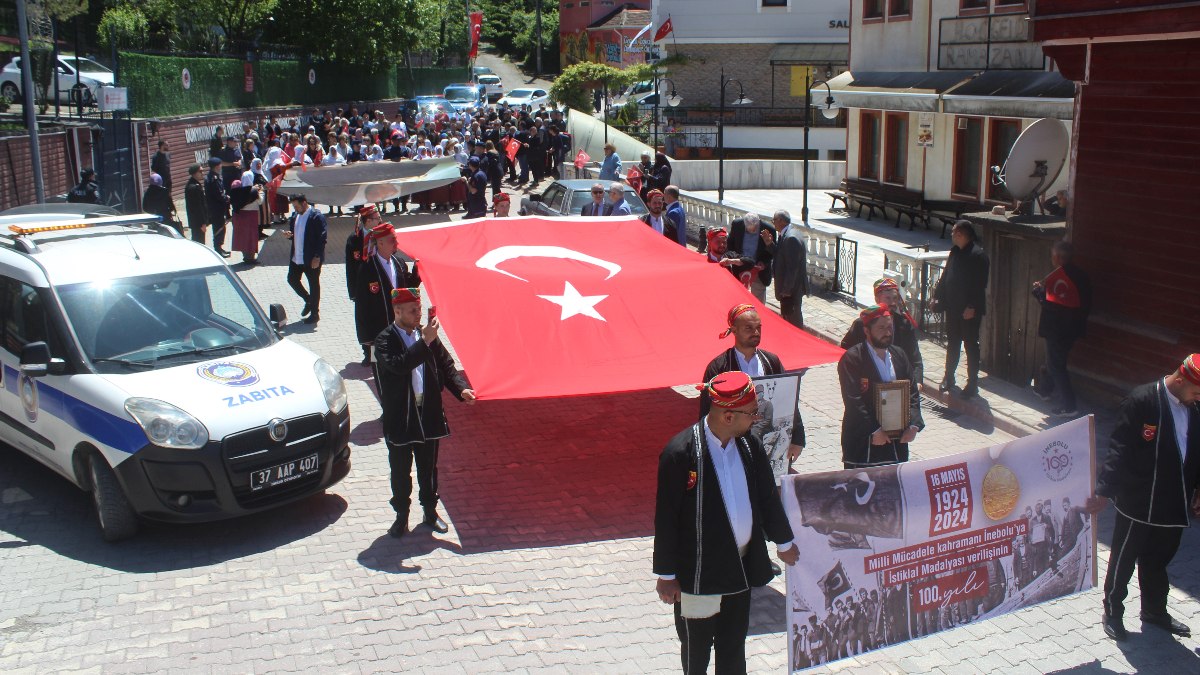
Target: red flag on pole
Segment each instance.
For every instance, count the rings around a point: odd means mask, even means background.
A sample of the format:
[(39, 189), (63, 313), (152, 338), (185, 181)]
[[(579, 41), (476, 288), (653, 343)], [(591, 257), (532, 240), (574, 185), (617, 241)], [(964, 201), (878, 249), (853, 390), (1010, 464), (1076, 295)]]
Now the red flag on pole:
[(591, 160), (590, 156), (582, 149), (580, 149), (574, 160), (574, 164), (577, 169), (583, 169)]
[(659, 28), (655, 34), (653, 42), (656, 42), (661, 40), (668, 36), (673, 30), (672, 22), (669, 15), (668, 18)]
[[(418, 262), (431, 301), (478, 395), (484, 399), (514, 399), (609, 393), (697, 383), (704, 365), (732, 344), (717, 337), (725, 328), (728, 309), (744, 302), (757, 306), (763, 323), (762, 347), (778, 354), (786, 368), (793, 370), (837, 361), (843, 350), (796, 328), (757, 301), (725, 268), (705, 263), (705, 258), (661, 236), (635, 218), (607, 218), (592, 227), (567, 227), (577, 219), (527, 217), (450, 223), (405, 229), (397, 233), (399, 247)], [(511, 326), (510, 330), (487, 329), (499, 325)]]
[(637, 166), (632, 166), (628, 171), (626, 175), (626, 182), (636, 191), (640, 192), (643, 180), (643, 174)]
[(471, 41), (470, 45), (469, 54), (469, 59), (475, 59), (478, 54), (478, 49), (482, 28), (483, 12), (471, 12), (469, 16)]

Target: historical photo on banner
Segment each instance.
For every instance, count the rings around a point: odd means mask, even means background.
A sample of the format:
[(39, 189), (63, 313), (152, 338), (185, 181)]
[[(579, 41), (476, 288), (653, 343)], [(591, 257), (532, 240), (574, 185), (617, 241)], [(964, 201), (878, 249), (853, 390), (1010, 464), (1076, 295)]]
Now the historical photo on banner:
[(799, 564), (787, 568), (787, 617), (790, 670), (795, 671), (996, 616), (1093, 587), (1096, 583), (1096, 542), (1092, 518), (1081, 509), (1094, 487), (1094, 430), (1090, 416), (1008, 443), (935, 459), (865, 469), (787, 476), (782, 481), (782, 498), (801, 553)]
[(764, 451), (768, 457), (777, 483), (788, 473), (789, 465), (787, 453), (795, 426), (795, 417), (797, 412), (800, 381), (800, 375), (795, 373), (752, 378), (758, 395), (759, 409), (762, 418), (754, 422), (750, 431), (761, 441)]

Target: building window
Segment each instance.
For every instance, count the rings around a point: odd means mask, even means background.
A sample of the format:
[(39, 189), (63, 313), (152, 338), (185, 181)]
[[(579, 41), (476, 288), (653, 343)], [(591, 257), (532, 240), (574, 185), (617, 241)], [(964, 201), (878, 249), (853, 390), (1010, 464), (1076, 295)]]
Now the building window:
[(989, 0), (960, 0), (960, 9), (970, 11), (987, 10), (989, 6)]
[(762, 8), (770, 7), (777, 8), (782, 7), (787, 8), (789, 0), (760, 0)]
[(888, 112), (885, 117), (884, 176), (884, 182), (901, 185), (906, 184), (907, 169), (908, 113), (894, 113)]
[(911, 0), (889, 0), (889, 7), (888, 9), (889, 17), (906, 17), (911, 15), (911, 8), (912, 4)]
[(863, 19), (883, 19), (884, 15), (884, 0), (863, 0)]
[(861, 111), (860, 116), (860, 134), (859, 177), (864, 179), (879, 180), (879, 172), (881, 145), (881, 115), (879, 111)]
[[(994, 166), (1003, 167), (1012, 148), (1021, 132), (1021, 124), (1018, 120), (990, 119), (988, 167)], [(995, 184), (993, 180), (988, 180), (987, 199), (1006, 202), (1010, 200), (1010, 196), (1003, 184)]]
[(978, 199), (980, 194), (980, 181), (983, 159), (983, 119), (976, 117), (955, 117), (954, 173), (952, 190), (954, 194)]

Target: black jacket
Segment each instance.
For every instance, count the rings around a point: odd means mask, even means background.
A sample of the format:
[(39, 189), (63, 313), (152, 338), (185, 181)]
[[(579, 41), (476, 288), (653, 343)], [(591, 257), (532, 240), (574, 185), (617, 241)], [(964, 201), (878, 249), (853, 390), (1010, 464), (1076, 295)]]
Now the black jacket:
[(1050, 339), (1073, 340), (1083, 337), (1086, 331), (1086, 326), (1092, 303), (1092, 291), (1088, 275), (1080, 268), (1071, 264), (1066, 264), (1062, 268), (1066, 275), (1077, 289), (1080, 300), (1080, 307), (1074, 308), (1051, 302), (1046, 299), (1046, 288), (1042, 287), (1033, 290), (1033, 294), (1041, 306), (1038, 336)]
[[(375, 339), (374, 344), (382, 393), (381, 399), (383, 431), (388, 442), (398, 445), (417, 443), (445, 437), (450, 433), (442, 405), (441, 390), (448, 388), (455, 397), (462, 401), (462, 391), (471, 387), (465, 377), (457, 369), (449, 353), (439, 340), (427, 345), (423, 339), (418, 339), (409, 350), (404, 343), (393, 324), (384, 329)], [(423, 405), (418, 408), (413, 395), (412, 370), (422, 363), (425, 367), (423, 374)]]
[(959, 314), (967, 308), (974, 308), (977, 317), (986, 314), (986, 290), (989, 278), (989, 258), (977, 242), (971, 242), (964, 250), (954, 246), (950, 251), (945, 270), (934, 292), (934, 297), (939, 303), (942, 310)]
[(720, 484), (707, 445), (702, 421), (675, 435), (660, 455), (656, 499), (653, 572), (659, 575), (675, 574), (683, 592), (704, 595), (736, 593), (767, 584), (773, 578), (765, 540), (782, 544), (793, 540), (793, 533), (782, 506), (767, 457), (756, 439), (748, 435), (735, 440), (745, 469), (753, 519), (752, 532), (745, 558), (741, 558), (721, 494)]
[[(702, 382), (707, 382), (721, 373), (739, 370), (739, 365), (735, 353), (735, 349), (731, 347), (711, 361), (706, 368)], [(780, 375), (786, 372), (779, 357), (773, 353), (765, 350), (757, 350), (761, 368), (763, 375)], [(798, 408), (794, 415), (791, 443), (805, 447), (806, 443), (806, 434), (801, 414)], [(700, 418), (706, 416), (711, 408), (711, 400), (707, 392), (702, 390), (700, 398)]]
[(806, 245), (796, 224), (789, 226), (777, 241), (772, 262), (774, 270), (775, 294), (777, 300), (803, 296), (808, 292), (807, 256)]
[[(676, 226), (671, 220), (667, 218), (665, 210), (658, 214), (662, 222), (663, 231), (663, 235), (673, 242), (678, 242), (678, 234)], [(639, 220), (648, 226), (650, 226), (651, 213), (646, 213), (638, 216)]]
[[(759, 231), (754, 236), (758, 237), (758, 243), (753, 260), (755, 264), (763, 264), (764, 268), (760, 272), (758, 277), (765, 286), (770, 286), (772, 279), (772, 262), (775, 252), (775, 241), (777, 234), (773, 226), (765, 222), (760, 222)], [(744, 220), (739, 218), (731, 223), (728, 239), (728, 251), (735, 251), (739, 253), (739, 257), (746, 257), (743, 244), (746, 233)], [(773, 243), (769, 245), (761, 239), (761, 233), (763, 229), (771, 231)]]
[(209, 224), (209, 214), (205, 194), (204, 185), (199, 181), (189, 177), (184, 193), (185, 201), (185, 208), (189, 227), (194, 228)]
[[(917, 330), (908, 316), (893, 314), (893, 345), (900, 348), (906, 355), (913, 370), (914, 384), (919, 385), (923, 377), (923, 361), (919, 346), (919, 338)], [(866, 341), (866, 336), (861, 318), (856, 318), (847, 332), (842, 339), (840, 345), (844, 350)]]
[(204, 188), (209, 217), (209, 223), (219, 225), (229, 218), (229, 199), (220, 174), (210, 171), (205, 178)]
[[(302, 257), (305, 265), (310, 264), (313, 258), (318, 258), (324, 262), (328, 228), (325, 216), (314, 207), (310, 205), (309, 210), (311, 214), (305, 223), (304, 240), (301, 244)], [(294, 233), (296, 221), (299, 214), (293, 212), (288, 222), (288, 230)], [(291, 241), (291, 249), (289, 253), (289, 262), (293, 260), (297, 243), (294, 236)]]
[(357, 226), (347, 238), (345, 246), (345, 261), (346, 283), (349, 299), (354, 302), (356, 296), (356, 285), (359, 271), (362, 265), (364, 254), (364, 236)]
[[(839, 383), (845, 407), (841, 432), (843, 462), (861, 465), (882, 465), (908, 461), (909, 455), (908, 444), (892, 441), (884, 445), (872, 446), (870, 436), (881, 427), (875, 413), (874, 398), (876, 387), (882, 380), (869, 349), (869, 343), (863, 342), (845, 351), (838, 364)], [(897, 380), (910, 380), (909, 425), (924, 429), (920, 406), (919, 383), (913, 381), (912, 367), (902, 350), (894, 345), (889, 348)]]
[[(369, 344), (387, 327), (394, 321), (394, 310), (389, 296), (393, 287), (377, 255), (371, 254), (359, 264), (352, 292), (355, 301), (354, 312), (357, 336), (360, 343)], [(420, 279), (413, 265), (408, 264), (398, 252), (391, 257), (397, 273), (397, 282), (400, 288), (412, 288), (420, 285)]]
[(145, 212), (160, 215), (164, 224), (170, 224), (174, 222), (175, 208), (167, 187), (151, 184), (146, 189), (142, 198), (142, 208)]
[(163, 181), (164, 186), (169, 190), (172, 186), (172, 182), (170, 172), (170, 164), (169, 153), (159, 151), (152, 156), (151, 165), (151, 171), (160, 175)]
[(1186, 465), (1181, 459), (1165, 383), (1160, 380), (1136, 387), (1121, 404), (1115, 429), (1112, 434), (1109, 451), (1099, 471), (1096, 492), (1113, 500), (1115, 508), (1131, 520), (1156, 526), (1187, 527), (1190, 522), (1190, 504), (1200, 476), (1200, 410), (1193, 404), (1190, 409)]

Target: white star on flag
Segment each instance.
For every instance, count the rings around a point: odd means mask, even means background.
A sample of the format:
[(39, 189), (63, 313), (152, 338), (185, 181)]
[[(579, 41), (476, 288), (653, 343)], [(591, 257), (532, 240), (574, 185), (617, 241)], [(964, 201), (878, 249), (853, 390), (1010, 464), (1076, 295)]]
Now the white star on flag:
[(561, 306), (561, 320), (577, 315), (584, 315), (606, 322), (605, 318), (595, 309), (595, 305), (608, 297), (608, 295), (590, 296), (582, 296), (569, 282), (565, 282), (564, 293), (560, 296), (539, 295), (539, 297)]

